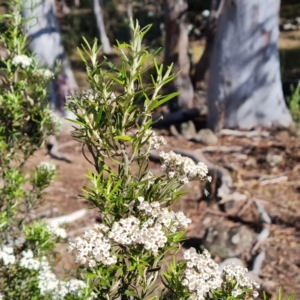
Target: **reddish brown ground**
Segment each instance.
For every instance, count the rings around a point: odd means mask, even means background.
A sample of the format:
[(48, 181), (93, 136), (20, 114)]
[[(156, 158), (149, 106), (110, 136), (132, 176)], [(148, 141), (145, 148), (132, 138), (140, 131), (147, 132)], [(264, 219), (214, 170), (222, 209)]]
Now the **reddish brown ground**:
[[(255, 229), (259, 221), (255, 215), (255, 208), (251, 200), (260, 199), (272, 220), (269, 237), (261, 246), (267, 251), (261, 274), (263, 288), (273, 295), (278, 287), (282, 285), (285, 296), (297, 290), (298, 294), (295, 299), (300, 299), (300, 149), (299, 151), (300, 141), (296, 134), (285, 131), (273, 133), (271, 137), (265, 138), (240, 138), (228, 136), (220, 138), (220, 145), (234, 146), (232, 145), (253, 146), (248, 154), (240, 153), (223, 154), (217, 152), (210, 154), (205, 154), (208, 159), (218, 165), (229, 168), (234, 181), (234, 190), (247, 195), (249, 199), (240, 212), (239, 217), (235, 221), (237, 227), (245, 223), (247, 227)], [(38, 150), (27, 165), (29, 169), (42, 160), (49, 160), (56, 164), (59, 171), (59, 175), (56, 181), (47, 191), (45, 202), (41, 210), (47, 218), (68, 214), (82, 208), (88, 208), (88, 204), (78, 196), (82, 188), (88, 181), (84, 174), (90, 166), (81, 153), (81, 146), (75, 142), (67, 143), (63, 151), (71, 157), (74, 162), (68, 163), (51, 159), (47, 154), (46, 149)], [(175, 210), (182, 210), (194, 221), (187, 233), (188, 237), (193, 238), (196, 242), (203, 237), (206, 228), (219, 222), (229, 222), (229, 217), (220, 210), (213, 197), (200, 201), (203, 189), (199, 183), (194, 183), (187, 187), (192, 191), (174, 205)], [(99, 214), (96, 210), (89, 210), (88, 215), (67, 227), (69, 236), (80, 235), (86, 229), (92, 226)], [(56, 269), (59, 274), (74, 268), (73, 258), (65, 253), (66, 244), (61, 244), (57, 249), (58, 265)], [(166, 135), (167, 143), (165, 150), (182, 147), (186, 149), (197, 149), (205, 146)], [(287, 176), (286, 180), (273, 184), (261, 185), (258, 180), (264, 175), (280, 176)], [(266, 156), (270, 151), (282, 155), (283, 161), (276, 167), (270, 167), (266, 160)], [(248, 264), (252, 246), (239, 257)], [(67, 134), (59, 137), (59, 142), (64, 143), (72, 140), (71, 136)], [(150, 168), (159, 170), (159, 164), (151, 163)]]

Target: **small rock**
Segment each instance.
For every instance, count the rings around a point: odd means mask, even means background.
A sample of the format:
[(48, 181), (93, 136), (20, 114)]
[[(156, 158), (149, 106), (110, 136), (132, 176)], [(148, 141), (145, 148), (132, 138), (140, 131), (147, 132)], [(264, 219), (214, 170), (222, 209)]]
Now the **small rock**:
[(178, 125), (171, 125), (170, 128), (170, 133), (174, 136), (178, 137), (181, 136), (188, 140), (191, 140), (196, 134), (196, 129), (194, 124), (193, 121), (187, 121), (189, 122), (184, 122)]
[(201, 129), (195, 136), (193, 139), (194, 141), (208, 145), (213, 145), (217, 143), (218, 142), (218, 138), (214, 132), (212, 130), (208, 129)]
[(180, 135), (180, 134), (177, 129), (175, 125), (171, 125), (170, 128), (170, 134), (171, 132), (172, 136), (179, 137)]
[(218, 256), (223, 259), (232, 257), (236, 257), (246, 251), (250, 249), (253, 243), (256, 239), (256, 234), (245, 226), (235, 226), (235, 224), (228, 224), (220, 223), (208, 228), (203, 243), (205, 248), (206, 248), (214, 255)]
[(269, 152), (266, 157), (266, 160), (268, 164), (272, 167), (274, 167), (282, 163), (283, 159), (283, 156), (281, 154), (277, 154), (275, 153)]
[(195, 137), (196, 135), (196, 129), (194, 123), (191, 121), (187, 121), (189, 122), (185, 122), (181, 123), (180, 127), (180, 131), (182, 136), (189, 140)]
[(257, 165), (257, 159), (253, 157), (250, 157), (246, 160), (245, 165), (246, 166), (251, 167), (255, 167), (256, 169)]
[(292, 31), (297, 29), (297, 26), (290, 23), (286, 23), (288, 24), (284, 24), (282, 28), (283, 28), (284, 31)]
[(239, 259), (234, 257), (235, 258), (231, 258), (225, 259), (221, 264), (220, 262), (219, 267), (220, 271), (222, 271), (227, 264), (233, 264), (238, 265), (244, 267), (245, 267), (243, 262)]

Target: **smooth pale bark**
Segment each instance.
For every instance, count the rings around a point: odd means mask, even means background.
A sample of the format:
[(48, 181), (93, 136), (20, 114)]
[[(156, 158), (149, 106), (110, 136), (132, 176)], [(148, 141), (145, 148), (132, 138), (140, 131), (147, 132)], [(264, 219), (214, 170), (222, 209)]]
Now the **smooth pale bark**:
[(180, 91), (181, 94), (170, 102), (170, 108), (172, 111), (188, 109), (192, 107), (193, 101), (194, 93), (190, 77), (190, 62), (188, 54), (188, 34), (185, 21), (187, 10), (187, 3), (183, 0), (164, 0), (165, 20), (165, 30), (166, 34), (165, 39), (165, 64), (168, 65), (174, 63), (173, 73), (180, 72), (174, 81), (168, 85), (168, 92)]
[(101, 0), (93, 0), (94, 15), (95, 15), (98, 33), (99, 33), (100, 40), (103, 47), (102, 49), (104, 54), (110, 54), (111, 52), (111, 46), (107, 35), (106, 32), (104, 24), (102, 11), (100, 3)]
[(36, 54), (37, 57), (41, 66), (45, 66), (53, 71), (58, 60), (62, 67), (62, 71), (54, 82), (50, 85), (50, 100), (53, 108), (62, 113), (64, 112), (63, 106), (65, 105), (65, 96), (74, 92), (77, 86), (70, 64), (64, 49), (54, 6), (52, 0), (25, 0), (23, 7), (23, 15), (27, 18), (31, 18), (31, 20), (26, 24), (25, 29), (27, 35), (30, 40), (29, 49)]
[(129, 36), (131, 40), (132, 37), (130, 25), (130, 20), (133, 20), (133, 13), (132, 0), (126, 0), (126, 11), (128, 20), (129, 30)]
[(280, 0), (241, 0), (235, 1), (225, 0), (224, 8), (218, 23), (213, 52), (211, 60), (208, 93), (208, 127), (215, 130), (221, 127), (247, 129), (258, 127), (270, 127), (274, 125), (288, 127), (293, 122), (284, 100), (281, 83), (278, 49), (277, 45), (279, 34), (279, 14)]
[(132, 0), (126, 0), (126, 9), (127, 17), (129, 20), (133, 18), (133, 13)]

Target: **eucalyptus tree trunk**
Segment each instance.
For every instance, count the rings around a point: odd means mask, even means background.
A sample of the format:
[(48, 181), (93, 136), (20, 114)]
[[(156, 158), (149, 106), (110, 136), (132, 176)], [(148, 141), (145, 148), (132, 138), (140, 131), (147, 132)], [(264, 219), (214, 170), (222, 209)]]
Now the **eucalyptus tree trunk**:
[(52, 107), (60, 113), (64, 114), (65, 96), (71, 94), (77, 88), (77, 84), (64, 48), (54, 6), (52, 0), (24, 0), (23, 13), (24, 17), (32, 19), (25, 25), (25, 31), (30, 40), (29, 49), (36, 54), (39, 64), (48, 68), (53, 71), (58, 61), (61, 65), (61, 71), (57, 78), (50, 84), (50, 99)]
[(211, 8), (210, 15), (206, 29), (206, 43), (205, 48), (203, 54), (200, 58), (195, 68), (195, 73), (193, 79), (193, 85), (196, 90), (207, 90), (208, 76), (210, 61), (213, 49), (215, 35), (216, 31), (217, 21), (221, 13), (223, 6), (223, 2), (226, 0), (211, 0)]
[(127, 17), (129, 20), (133, 18), (133, 13), (132, 0), (126, 0), (126, 9)]
[(277, 46), (279, 34), (279, 14), (280, 0), (225, 0), (223, 11), (220, 17), (217, 28), (213, 52), (211, 60), (208, 93), (208, 126), (215, 131), (219, 127), (247, 129), (258, 127), (270, 127), (276, 125), (286, 127), (292, 124), (292, 118), (286, 106), (283, 95), (280, 74), (279, 58)]
[(129, 34), (130, 39), (132, 38), (130, 26), (130, 20), (133, 20), (133, 13), (132, 0), (126, 0), (126, 11), (128, 20), (128, 24)]
[(180, 91), (182, 93), (170, 102), (170, 107), (171, 111), (182, 110), (188, 109), (192, 107), (194, 94), (193, 88), (190, 77), (190, 62), (188, 54), (188, 48), (189, 42), (187, 29), (185, 21), (188, 6), (185, 0), (164, 0), (165, 26), (165, 64), (169, 65), (174, 62), (173, 72), (175, 73), (180, 72), (174, 81), (168, 85), (168, 92)]
[(93, 0), (94, 15), (95, 15), (97, 27), (100, 39), (101, 42), (103, 47), (102, 49), (104, 54), (110, 54), (111, 52), (111, 46), (107, 35), (106, 32), (104, 24), (102, 11), (100, 3), (101, 0)]

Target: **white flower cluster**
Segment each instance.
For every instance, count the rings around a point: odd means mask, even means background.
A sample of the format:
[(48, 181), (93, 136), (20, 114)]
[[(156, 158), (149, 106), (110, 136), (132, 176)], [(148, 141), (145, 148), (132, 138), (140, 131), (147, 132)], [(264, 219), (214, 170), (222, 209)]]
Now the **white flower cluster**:
[(106, 265), (110, 265), (117, 262), (116, 256), (111, 253), (112, 246), (116, 244), (127, 246), (133, 246), (142, 245), (145, 249), (150, 251), (156, 256), (159, 250), (165, 246), (167, 242), (167, 238), (165, 232), (175, 232), (180, 228), (186, 228), (191, 221), (182, 212), (176, 213), (165, 208), (161, 208), (158, 202), (149, 203), (144, 201), (144, 197), (138, 197), (140, 204), (138, 208), (144, 217), (150, 217), (144, 222), (133, 216), (119, 220), (113, 224), (111, 229), (102, 224), (94, 226), (95, 228), (84, 233), (83, 237), (77, 237), (70, 240), (68, 249), (70, 252), (74, 251), (76, 256), (76, 261), (82, 264), (88, 263), (89, 267), (94, 267), (98, 261)]
[(38, 280), (38, 287), (42, 296), (46, 296), (51, 294), (51, 299), (56, 300), (64, 299), (68, 294), (72, 294), (78, 297), (82, 297), (82, 289), (86, 288), (86, 284), (82, 280), (72, 279), (69, 281), (62, 281), (56, 278), (56, 276), (51, 270), (49, 263), (44, 256), (41, 261), (35, 258), (31, 250), (27, 250), (22, 252), (22, 257), (20, 261), (20, 266), (27, 269), (32, 270), (39, 271), (37, 276)]
[(28, 249), (27, 251), (23, 251), (22, 254), (22, 258), (21, 258), (19, 263), (21, 267), (31, 270), (35, 270), (35, 271), (39, 270), (40, 266), (41, 266), (41, 262), (39, 260), (35, 259), (33, 254), (32, 250)]
[(260, 288), (258, 283), (250, 279), (249, 277), (245, 276), (248, 271), (247, 268), (245, 268), (239, 265), (232, 264), (228, 264), (224, 267), (223, 271), (222, 276), (224, 283), (222, 284), (226, 285), (227, 282), (231, 282), (233, 279), (235, 282), (235, 288), (232, 292), (232, 296), (235, 297), (239, 296), (243, 293), (243, 289), (247, 289), (253, 292), (251, 296), (255, 298), (259, 295), (256, 289)]
[(110, 251), (111, 247), (110, 241), (106, 234), (109, 229), (108, 227), (102, 224), (95, 224), (94, 229), (85, 232), (82, 239), (80, 236), (69, 240), (69, 244), (68, 251), (70, 252), (74, 251), (76, 254), (76, 262), (83, 264), (88, 263), (90, 267), (94, 267), (96, 264), (96, 262), (101, 262), (106, 265), (110, 265), (116, 263), (117, 259), (115, 255), (111, 255)]
[(51, 71), (47, 69), (39, 69), (37, 70), (36, 71), (36, 75), (43, 78), (43, 79), (48, 80), (53, 79), (54, 77), (54, 73)]
[(157, 255), (159, 248), (163, 248), (167, 241), (167, 239), (164, 233), (160, 224), (153, 224), (154, 222), (149, 220), (140, 226), (140, 220), (132, 216), (131, 217), (124, 219), (114, 223), (110, 232), (108, 236), (112, 240), (117, 243), (123, 245), (136, 245), (138, 244), (143, 245), (146, 250), (152, 251), (154, 255)]
[(50, 234), (60, 238), (65, 239), (67, 236), (66, 230), (63, 228), (57, 226), (53, 226), (47, 225), (46, 230), (47, 228), (47, 230)]
[(48, 162), (42, 161), (44, 162), (40, 162), (37, 167), (40, 169), (46, 170), (46, 171), (50, 172), (54, 172), (56, 170), (56, 166), (53, 164)]
[(167, 143), (163, 136), (158, 136), (155, 131), (151, 130), (152, 129), (147, 129), (144, 134), (142, 141), (143, 142), (145, 142), (147, 140), (149, 144), (152, 149), (159, 149), (159, 147), (164, 145)]
[(80, 99), (83, 101), (85, 100), (98, 101), (98, 104), (104, 104), (109, 105), (116, 99), (116, 95), (115, 94), (111, 92), (111, 93), (105, 95), (107, 99), (105, 102), (100, 96), (100, 93), (97, 91), (93, 91), (92, 89), (88, 89), (83, 91), (76, 90), (78, 91), (75, 91), (74, 95), (67, 95), (66, 97), (66, 101), (72, 100), (74, 96), (78, 99)]
[(150, 225), (154, 223), (162, 226), (169, 229), (170, 232), (174, 233), (179, 229), (183, 229), (187, 227), (192, 221), (184, 215), (183, 212), (176, 212), (168, 210), (168, 208), (161, 208), (159, 202), (155, 201), (151, 203), (138, 200), (142, 203), (138, 207), (139, 210), (145, 213), (146, 216), (151, 217), (142, 225), (146, 224)]
[(184, 258), (187, 262), (187, 267), (184, 271), (184, 278), (182, 284), (187, 287), (192, 294), (189, 300), (205, 300), (205, 295), (211, 291), (220, 288), (222, 284), (221, 271), (220, 273), (218, 264), (213, 261), (208, 251), (204, 250), (202, 254), (198, 254), (194, 248), (192, 248), (184, 252)]
[(255, 290), (259, 288), (259, 284), (245, 276), (248, 271), (247, 269), (241, 266), (233, 264), (229, 264), (225, 266), (222, 272), (219, 269), (218, 264), (214, 262), (207, 250), (204, 250), (202, 254), (198, 254), (194, 248), (192, 248), (184, 252), (184, 258), (187, 262), (186, 268), (184, 271), (184, 277), (182, 283), (192, 294), (189, 299), (192, 300), (205, 300), (206, 295), (213, 290), (221, 288), (225, 290), (229, 282), (234, 281), (234, 289), (231, 296), (236, 297), (240, 295), (244, 292), (243, 289), (248, 289), (247, 296), (251, 296), (254, 298), (258, 296), (258, 292)]
[(12, 60), (12, 64), (16, 66), (20, 66), (25, 69), (26, 68), (30, 66), (32, 62), (32, 59), (25, 55), (16, 55)]
[(2, 260), (4, 265), (6, 266), (12, 264), (14, 264), (16, 259), (14, 254), (13, 249), (12, 247), (4, 246), (1, 248), (0, 249), (0, 260)]
[(193, 160), (187, 157), (183, 157), (179, 154), (177, 154), (171, 151), (170, 153), (161, 152), (160, 155), (162, 166), (161, 165), (162, 170), (167, 172), (168, 177), (171, 178), (177, 177), (182, 184), (185, 184), (192, 180), (196, 179), (205, 180), (211, 181), (211, 177), (207, 175), (208, 173), (208, 168), (204, 163), (200, 162), (196, 165)]
[(4, 300), (4, 296), (0, 293), (0, 300)]

